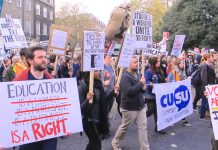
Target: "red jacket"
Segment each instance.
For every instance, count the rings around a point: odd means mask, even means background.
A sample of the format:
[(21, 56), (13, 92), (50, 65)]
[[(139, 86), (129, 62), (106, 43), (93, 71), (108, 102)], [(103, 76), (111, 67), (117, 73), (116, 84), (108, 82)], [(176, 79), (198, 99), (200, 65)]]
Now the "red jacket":
[[(22, 72), (22, 73), (16, 77), (13, 81), (23, 81), (28, 80), (28, 73), (30, 70), (31, 69), (27, 69), (23, 71)], [(50, 75), (46, 70), (44, 71), (43, 72), (47, 79), (52, 79), (51, 73)]]

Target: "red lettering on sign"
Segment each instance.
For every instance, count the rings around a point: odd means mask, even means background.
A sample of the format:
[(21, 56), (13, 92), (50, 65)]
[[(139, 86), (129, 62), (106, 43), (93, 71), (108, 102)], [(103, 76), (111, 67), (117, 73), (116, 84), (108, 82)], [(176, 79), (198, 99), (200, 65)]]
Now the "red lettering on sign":
[(67, 120), (66, 118), (62, 120), (52, 121), (54, 122), (49, 122), (44, 125), (43, 125), (39, 123), (32, 124), (32, 128), (34, 135), (35, 140), (37, 140), (41, 138), (43, 138), (50, 135), (56, 136), (57, 134), (61, 133), (61, 132), (65, 134), (66, 132), (65, 121)]
[(208, 94), (211, 96), (211, 94), (212, 96), (214, 92), (215, 96), (218, 96), (218, 86), (212, 86), (211, 88), (207, 87)]
[(22, 142), (26, 141), (25, 140), (25, 139), (30, 140), (26, 130), (24, 130), (21, 136), (18, 134), (18, 130), (14, 130), (16, 131), (11, 131), (12, 142), (13, 144), (17, 143), (15, 144)]
[(211, 98), (211, 105), (214, 106), (214, 105), (218, 106), (218, 97), (214, 97), (216, 98)]

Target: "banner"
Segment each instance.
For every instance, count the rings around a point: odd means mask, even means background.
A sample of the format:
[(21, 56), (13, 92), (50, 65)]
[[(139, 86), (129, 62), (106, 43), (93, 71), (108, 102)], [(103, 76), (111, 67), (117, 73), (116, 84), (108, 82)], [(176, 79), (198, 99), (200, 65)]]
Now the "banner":
[(1, 118), (0, 121), (0, 148), (7, 148), (15, 146), (34, 142), (53, 138), (65, 135), (68, 133), (75, 133), (83, 131), (79, 98), (76, 80), (75, 78), (71, 78), (67, 79), (38, 80), (19, 81), (17, 82), (0, 82), (0, 96), (1, 94), (0, 113)]
[(28, 47), (24, 33), (22, 28), (21, 23), (19, 19), (7, 18), (0, 18), (0, 28), (2, 36), (4, 40), (4, 42), (6, 49), (21, 48)]
[(118, 63), (118, 67), (129, 67), (133, 53), (135, 45), (135, 37), (131, 35), (127, 34), (125, 34), (125, 36), (122, 46), (119, 57)]
[(104, 69), (104, 50), (105, 36), (104, 32), (86, 31), (84, 31), (83, 49), (82, 68), (83, 71), (87, 71), (102, 70)]
[(132, 35), (135, 36), (136, 42), (135, 47), (136, 49), (140, 49), (151, 48), (152, 46), (152, 16), (149, 14), (144, 13), (140, 12), (133, 12), (132, 25)]
[(210, 113), (213, 129), (214, 134), (215, 138), (215, 140), (218, 140), (218, 85), (211, 85), (213, 86), (208, 86), (207, 85), (206, 90), (208, 94), (208, 98)]
[(171, 55), (175, 56), (179, 56), (181, 53), (185, 38), (185, 35), (176, 35), (172, 50)]
[(162, 53), (161, 49), (155, 48), (150, 48), (146, 49), (142, 52), (144, 52), (144, 55), (148, 56), (146, 55), (151, 56), (149, 55), (154, 56), (163, 55), (167, 55), (167, 51), (163, 52)]
[(49, 53), (50, 53), (61, 56), (61, 55), (65, 55), (66, 53), (66, 51), (68, 43), (70, 36), (70, 29), (66, 27), (56, 25), (52, 25), (50, 29), (50, 36), (48, 44), (48, 49)]
[(184, 118), (193, 113), (192, 99), (191, 86), (191, 79), (189, 78), (187, 79), (182, 81), (169, 83), (159, 84), (154, 84), (153, 92), (156, 94), (156, 103), (157, 107), (158, 119), (157, 126), (159, 131), (166, 128), (171, 125), (179, 121)]

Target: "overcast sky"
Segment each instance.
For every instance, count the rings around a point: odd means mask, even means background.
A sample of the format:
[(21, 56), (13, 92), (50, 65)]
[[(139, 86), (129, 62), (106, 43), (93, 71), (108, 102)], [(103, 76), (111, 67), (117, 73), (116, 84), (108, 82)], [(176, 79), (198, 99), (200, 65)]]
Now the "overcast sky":
[[(114, 7), (124, 2), (130, 1), (128, 0), (76, 0), (77, 1), (80, 3), (82, 3), (84, 7), (86, 12), (91, 13), (106, 24), (108, 22), (110, 15), (111, 12)], [(59, 0), (55, 0), (56, 4), (56, 13), (60, 8), (60, 7), (64, 5), (65, 3), (69, 3), (75, 0)]]

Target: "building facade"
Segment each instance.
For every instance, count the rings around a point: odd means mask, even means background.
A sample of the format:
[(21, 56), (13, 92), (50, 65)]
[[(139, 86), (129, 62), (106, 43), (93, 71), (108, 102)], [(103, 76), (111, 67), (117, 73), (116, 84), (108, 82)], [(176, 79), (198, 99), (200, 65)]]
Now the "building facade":
[(36, 44), (40, 41), (44, 41), (49, 39), (49, 34), (50, 26), (54, 23), (55, 13), (55, 0), (4, 0), (1, 17), (11, 16), (12, 18), (16, 18), (20, 19), (23, 28), (27, 41), (30, 45), (32, 44)]

